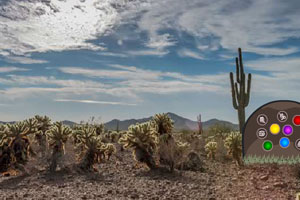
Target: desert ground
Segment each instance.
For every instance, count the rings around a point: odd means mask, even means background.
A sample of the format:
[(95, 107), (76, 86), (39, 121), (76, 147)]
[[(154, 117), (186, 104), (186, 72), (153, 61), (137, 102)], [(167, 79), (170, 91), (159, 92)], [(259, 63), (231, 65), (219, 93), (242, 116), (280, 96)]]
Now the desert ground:
[[(177, 170), (171, 173), (163, 167), (151, 171), (140, 165), (136, 165), (129, 150), (124, 151), (118, 151), (117, 156), (113, 156), (109, 161), (97, 165), (98, 172), (83, 173), (79, 173), (71, 167), (66, 166), (56, 172), (51, 174), (43, 169), (39, 169), (32, 164), (28, 168), (28, 174), (24, 175), (20, 174), (16, 176), (0, 177), (0, 199), (91, 199), (186, 199), (278, 199), (295, 199), (296, 192), (300, 192), (300, 181), (297, 179), (299, 166), (276, 165), (268, 166), (256, 165), (239, 167), (231, 160), (209, 160), (204, 155), (200, 155), (203, 162), (204, 171), (181, 171)], [(68, 155), (68, 159), (72, 159), (72, 155)]]

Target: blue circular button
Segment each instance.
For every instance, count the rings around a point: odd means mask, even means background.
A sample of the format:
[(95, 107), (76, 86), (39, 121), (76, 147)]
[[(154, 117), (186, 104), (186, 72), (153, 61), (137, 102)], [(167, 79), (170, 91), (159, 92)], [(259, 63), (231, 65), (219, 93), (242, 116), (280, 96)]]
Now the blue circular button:
[(287, 148), (289, 146), (290, 142), (288, 138), (284, 137), (280, 139), (280, 146), (283, 148)]

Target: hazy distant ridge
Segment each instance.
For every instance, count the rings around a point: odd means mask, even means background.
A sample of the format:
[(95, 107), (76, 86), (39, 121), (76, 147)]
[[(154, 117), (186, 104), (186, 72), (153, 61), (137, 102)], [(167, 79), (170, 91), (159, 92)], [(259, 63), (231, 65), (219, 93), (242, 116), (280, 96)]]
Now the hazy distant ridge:
[[(174, 128), (177, 130), (184, 130), (182, 129), (189, 130), (197, 130), (198, 126), (197, 122), (180, 116), (173, 113), (168, 113), (168, 114), (174, 122)], [(115, 119), (105, 123), (105, 127), (108, 129), (115, 130), (117, 126), (117, 125), (119, 121), (119, 129), (122, 130), (127, 130), (130, 125), (138, 123), (142, 123), (147, 121), (151, 119), (153, 117), (147, 117), (149, 118), (135, 119), (123, 120), (119, 120)], [(203, 129), (206, 129), (215, 124), (219, 123), (227, 125), (235, 129), (237, 129), (239, 125), (226, 121), (224, 121), (216, 119), (212, 119), (201, 123), (203, 124)]]
[[(174, 122), (174, 126), (175, 130), (196, 130), (198, 129), (198, 125), (196, 121), (191, 120), (169, 112), (168, 114)], [(116, 130), (118, 122), (119, 124), (119, 130), (127, 130), (130, 125), (138, 123), (142, 123), (151, 120), (152, 117), (147, 117), (149, 118), (134, 119), (122, 120), (114, 119), (106, 123), (105, 124), (106, 129), (112, 130)], [(203, 129), (207, 129), (211, 126), (215, 125), (216, 124), (224, 124), (229, 126), (235, 129), (238, 129), (238, 125), (227, 121), (224, 121), (216, 119), (212, 119), (201, 123), (203, 124)], [(72, 126), (76, 124), (77, 123), (67, 120), (62, 121), (65, 125)], [(13, 122), (1, 122), (0, 120), (0, 123), (15, 123)]]

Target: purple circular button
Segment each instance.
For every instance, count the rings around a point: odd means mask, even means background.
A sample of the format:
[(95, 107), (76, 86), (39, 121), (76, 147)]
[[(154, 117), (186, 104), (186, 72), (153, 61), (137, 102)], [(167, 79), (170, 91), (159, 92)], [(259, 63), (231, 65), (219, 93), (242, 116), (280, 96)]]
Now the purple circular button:
[(285, 125), (283, 128), (283, 133), (286, 135), (291, 135), (293, 132), (293, 127), (290, 125)]

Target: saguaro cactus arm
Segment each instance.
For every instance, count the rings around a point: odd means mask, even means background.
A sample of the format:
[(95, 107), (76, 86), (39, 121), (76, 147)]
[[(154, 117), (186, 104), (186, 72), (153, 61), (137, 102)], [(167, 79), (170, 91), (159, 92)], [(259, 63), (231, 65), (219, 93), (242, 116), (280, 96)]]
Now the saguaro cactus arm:
[(247, 90), (246, 96), (245, 107), (247, 107), (249, 103), (250, 97), (251, 83), (252, 75), (250, 74), (248, 74)]
[(230, 73), (231, 86), (232, 96), (232, 100), (234, 109), (238, 109), (238, 107), (236, 95), (235, 91), (235, 89), (236, 91), (233, 77), (233, 73), (231, 71)]

